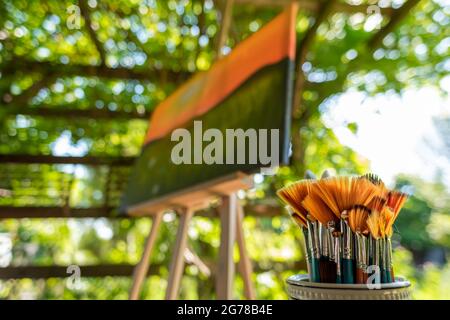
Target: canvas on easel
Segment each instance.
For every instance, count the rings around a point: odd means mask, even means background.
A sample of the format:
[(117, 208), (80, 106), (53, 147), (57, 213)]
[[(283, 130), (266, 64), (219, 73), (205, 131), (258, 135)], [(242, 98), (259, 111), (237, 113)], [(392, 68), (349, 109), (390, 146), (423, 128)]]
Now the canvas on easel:
[[(154, 215), (154, 221), (141, 262), (136, 268), (131, 298), (137, 298), (140, 285), (148, 267), (149, 258), (155, 241), (163, 210), (176, 209), (180, 214), (180, 224), (169, 274), (169, 282), (166, 298), (176, 299), (183, 268), (183, 256), (186, 245), (188, 224), (195, 210), (207, 207), (212, 198), (221, 198), (220, 216), (221, 222), (221, 243), (218, 272), (217, 297), (224, 299), (232, 297), (232, 279), (234, 272), (234, 263), (232, 259), (232, 248), (236, 238), (244, 261), (240, 264), (248, 274), (251, 267), (245, 248), (242, 230), (243, 212), (236, 195), (237, 190), (252, 188), (251, 175), (262, 168), (288, 163), (290, 125), (296, 40), (295, 33), (296, 5), (292, 4), (265, 26), (238, 45), (226, 56), (219, 60), (206, 72), (199, 73), (179, 88), (156, 108), (152, 115), (142, 151), (132, 170), (128, 185), (121, 201), (121, 212), (131, 216)], [(244, 280), (248, 296), (254, 296), (249, 284), (250, 278), (247, 274)]]

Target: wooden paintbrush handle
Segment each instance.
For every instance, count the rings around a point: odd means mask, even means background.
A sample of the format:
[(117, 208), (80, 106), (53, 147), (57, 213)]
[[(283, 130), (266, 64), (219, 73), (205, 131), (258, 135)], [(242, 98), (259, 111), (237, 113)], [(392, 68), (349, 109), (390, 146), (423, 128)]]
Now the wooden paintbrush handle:
[(364, 273), (364, 283), (366, 284), (368, 281), (369, 274), (365, 272)]
[(349, 284), (353, 284), (354, 282), (354, 275), (353, 260), (349, 259), (343, 259), (342, 270), (343, 279), (343, 283)]
[(365, 273), (363, 269), (359, 268), (357, 268), (356, 271), (356, 283), (358, 284), (362, 284), (366, 283), (365, 278), (367, 278), (367, 274)]

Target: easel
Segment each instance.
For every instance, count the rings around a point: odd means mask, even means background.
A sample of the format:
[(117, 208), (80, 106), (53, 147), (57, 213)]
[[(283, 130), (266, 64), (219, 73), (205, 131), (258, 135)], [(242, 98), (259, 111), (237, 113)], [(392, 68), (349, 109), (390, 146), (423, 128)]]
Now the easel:
[(153, 216), (153, 221), (149, 235), (146, 242), (141, 260), (135, 267), (129, 299), (134, 300), (138, 299), (141, 287), (148, 270), (151, 255), (157, 236), (162, 217), (164, 211), (175, 208), (180, 213), (180, 219), (175, 246), (170, 266), (168, 284), (165, 299), (172, 300), (177, 298), (184, 267), (184, 254), (186, 250), (189, 223), (196, 210), (207, 208), (212, 199), (221, 198), (220, 212), (221, 230), (219, 257), (216, 279), (216, 293), (217, 299), (233, 299), (233, 285), (235, 269), (233, 258), (233, 248), (236, 240), (240, 254), (239, 268), (244, 282), (244, 294), (247, 299), (255, 299), (255, 293), (251, 282), (252, 266), (246, 248), (243, 230), (243, 209), (236, 195), (238, 190), (251, 188), (253, 184), (252, 177), (239, 172), (234, 174), (150, 201), (134, 206), (127, 211), (130, 216)]

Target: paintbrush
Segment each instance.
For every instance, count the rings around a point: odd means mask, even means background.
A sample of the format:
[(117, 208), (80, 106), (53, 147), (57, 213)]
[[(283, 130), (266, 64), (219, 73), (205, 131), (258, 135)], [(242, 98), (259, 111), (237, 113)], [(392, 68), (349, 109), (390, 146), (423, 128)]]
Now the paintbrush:
[(320, 248), (318, 223), (314, 217), (309, 215), (307, 210), (302, 205), (303, 200), (307, 196), (314, 181), (309, 179), (298, 181), (283, 188), (277, 191), (277, 195), (287, 204), (291, 207), (298, 217), (297, 219), (305, 225), (308, 231), (307, 242), (309, 248), (310, 258), (310, 277), (312, 282), (320, 282), (319, 262), (320, 258)]
[(316, 221), (312, 215), (308, 215), (308, 219), (307, 223), (310, 236), (311, 258), (311, 282), (321, 282), (320, 271), (320, 247), (319, 224), (317, 220)]
[[(320, 272), (321, 282), (330, 283), (336, 283), (336, 266), (334, 252), (334, 243), (332, 233), (327, 225), (320, 224), (321, 246), (321, 250), (320, 267), (319, 265)], [(333, 176), (332, 175), (330, 170), (326, 169), (321, 175), (321, 179), (329, 178)]]
[(355, 232), (356, 258), (356, 269), (355, 282), (359, 284), (366, 284), (368, 277), (367, 271), (368, 263), (368, 246), (369, 238), (364, 236), (361, 232)]
[(378, 239), (378, 248), (375, 247), (376, 241), (371, 231), (372, 238), (369, 241), (369, 265), (375, 265), (381, 268), (380, 261), (381, 250), (380, 243), (381, 245), (380, 225), (380, 221), (379, 221), (381, 213), (384, 209), (387, 201), (388, 200), (380, 196), (377, 196), (373, 198), (368, 207), (371, 212), (374, 216), (371, 221), (372, 229), (377, 236), (376, 239)]
[(392, 259), (391, 257), (390, 242), (386, 237), (386, 224), (388, 223), (386, 220), (389, 214), (385, 212), (388, 196), (390, 192), (386, 187), (383, 181), (376, 175), (372, 173), (370, 173), (363, 176), (362, 177), (372, 182), (379, 190), (378, 194), (372, 200), (368, 207), (373, 211), (378, 212), (376, 216), (378, 220), (379, 236), (376, 240), (369, 240), (369, 265), (377, 265), (380, 269), (382, 283), (391, 282), (391, 276), (387, 274), (391, 268), (390, 266)]
[(331, 239), (331, 243), (330, 248), (333, 248), (332, 256), (331, 261), (334, 262), (335, 267), (334, 278), (336, 283), (342, 283), (342, 256), (341, 233), (336, 227), (336, 221), (330, 220), (327, 225), (328, 229), (332, 236)]
[[(388, 236), (390, 227), (394, 214), (391, 209), (386, 206), (384, 206), (381, 211), (373, 210), (367, 221), (370, 230), (374, 229), (373, 233), (377, 233), (377, 237), (374, 236), (377, 247), (375, 247), (374, 258), (380, 258), (377, 264), (380, 268), (381, 278), (381, 283), (387, 283), (392, 282), (392, 276), (391, 271), (392, 267), (390, 240), (388, 242)], [(374, 231), (377, 227), (377, 232)]]
[(368, 254), (369, 238), (367, 237), (369, 230), (367, 224), (367, 220), (371, 211), (367, 208), (362, 206), (356, 206), (348, 212), (349, 219), (348, 219), (350, 228), (354, 232), (355, 236), (356, 267), (356, 282), (361, 284), (366, 283), (367, 279), (367, 268), (369, 261)]
[(371, 234), (373, 238), (373, 264), (379, 267), (381, 283), (385, 283), (389, 280), (387, 274), (388, 269), (387, 264), (388, 261), (386, 247), (386, 230), (387, 222), (390, 218), (392, 216), (390, 212), (389, 208), (386, 207), (386, 200), (380, 197), (376, 197), (369, 205), (370, 209), (372, 210), (367, 221)]
[(284, 206), (292, 219), (300, 228), (301, 229), (304, 236), (305, 254), (305, 259), (307, 263), (307, 268), (308, 274), (311, 274), (311, 251), (309, 245), (308, 245), (310, 241), (309, 238), (309, 233), (306, 222), (305, 222), (301, 216), (296, 213), (295, 212), (289, 205)]
[(370, 232), (372, 245), (371, 244), (372, 252), (371, 254), (372, 258), (371, 265), (375, 266), (377, 270), (374, 270), (375, 274), (376, 272), (375, 283), (381, 283), (381, 242), (380, 219), (380, 214), (377, 210), (373, 210), (367, 219), (367, 225)]
[(334, 246), (332, 234), (329, 228), (320, 223), (319, 227), (321, 239), (320, 237), (320, 260), (319, 269), (321, 282), (330, 283), (336, 283), (336, 266), (334, 254)]
[(327, 237), (329, 253), (329, 261), (328, 270), (329, 270), (327, 279), (331, 283), (336, 283), (337, 273), (336, 257), (335, 248), (335, 239), (333, 235), (333, 233), (335, 230), (335, 225), (334, 221), (330, 221), (327, 226), (326, 230), (327, 230)]
[(408, 195), (402, 192), (396, 191), (394, 190), (389, 192), (387, 201), (386, 205), (391, 211), (386, 215), (389, 219), (386, 223), (386, 236), (385, 243), (386, 277), (386, 282), (393, 282), (395, 281), (393, 265), (392, 258), (392, 244), (391, 239), (393, 232), (393, 225), (398, 216), (401, 209), (407, 200)]
[(348, 217), (347, 211), (346, 210), (342, 212), (340, 222), (340, 226), (342, 234), (342, 275), (343, 275), (342, 279), (343, 283), (347, 283), (349, 284), (354, 283), (354, 247), (353, 245), (354, 241), (354, 237), (352, 232), (349, 226), (347, 221)]
[[(311, 184), (310, 192), (305, 198), (302, 203), (302, 205), (310, 214), (312, 216), (324, 226), (327, 226), (329, 235), (337, 236), (339, 241), (339, 236), (335, 232), (335, 227), (339, 220), (327, 206), (320, 197), (314, 190), (318, 182), (314, 182), (316, 183)], [(337, 264), (341, 261), (335, 257), (329, 257), (329, 260)], [(335, 255), (340, 253), (340, 249), (336, 254), (336, 250), (333, 249)], [(334, 248), (335, 249), (337, 239), (333, 244)], [(329, 278), (333, 277), (334, 273)], [(327, 242), (330, 244), (330, 240)], [(338, 241), (338, 245), (341, 243)], [(332, 266), (334, 267), (334, 263)], [(331, 266), (328, 267), (331, 268)]]
[(389, 263), (388, 259), (389, 255), (387, 245), (387, 225), (390, 219), (392, 219), (393, 215), (392, 211), (386, 207), (381, 212), (379, 221), (380, 225), (381, 241), (381, 277), (382, 283), (390, 283)]

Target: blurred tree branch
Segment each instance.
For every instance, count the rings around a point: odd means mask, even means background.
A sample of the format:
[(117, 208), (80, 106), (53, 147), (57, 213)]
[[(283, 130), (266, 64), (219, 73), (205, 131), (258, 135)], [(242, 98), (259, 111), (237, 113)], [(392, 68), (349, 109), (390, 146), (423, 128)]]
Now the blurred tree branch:
[(90, 11), (88, 5), (87, 0), (80, 0), (78, 1), (81, 14), (83, 17), (85, 21), (85, 25), (92, 41), (93, 42), (100, 57), (100, 61), (101, 65), (104, 65), (106, 61), (106, 55), (105, 50), (102, 44), (98, 38), (96, 32), (96, 31), (93, 26), (90, 15)]

